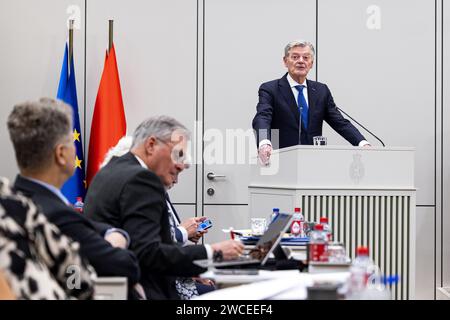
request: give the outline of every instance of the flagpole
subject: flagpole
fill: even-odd
[[[112,47],[113,43],[113,26],[114,20],[109,20],[109,38],[108,53],[108,55]]]
[[[69,20],[69,48],[68,63],[68,67],[70,73],[70,67],[73,55],[73,34],[74,24],[74,20],[70,19],[72,20]]]

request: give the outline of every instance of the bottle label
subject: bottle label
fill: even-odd
[[[302,228],[302,224],[301,221],[296,220],[292,222],[291,227],[291,234],[295,236],[299,236],[301,233]]]
[[[270,223],[271,222],[273,222],[277,217],[279,213],[280,212],[273,212],[271,215]]]
[[[74,210],[80,213],[83,213],[83,207],[74,207]]]
[[[78,200],[73,206],[74,210],[80,213],[83,213],[83,209],[84,205],[83,202],[82,202]]]
[[[328,261],[328,257],[326,247],[327,247],[326,243],[310,243],[310,261],[321,262],[326,262]]]

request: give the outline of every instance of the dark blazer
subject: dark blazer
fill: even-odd
[[[162,182],[153,172],[142,167],[133,154],[129,152],[121,157],[115,157],[102,169],[97,173],[89,187],[85,202],[85,213],[90,217],[98,221],[105,222],[128,231],[131,238],[131,248],[137,255],[142,271],[141,282],[149,299],[179,299],[175,286],[175,276],[186,277],[194,276],[206,270],[191,263],[196,259],[206,259],[207,255],[205,247],[201,245],[195,245],[183,247],[173,242],[170,229],[169,218],[164,189]]]
[[[57,226],[65,234],[76,241],[80,243],[80,251],[81,255],[87,258],[96,271],[99,276],[119,276],[128,278],[129,285],[133,285],[138,282],[140,275],[139,265],[135,255],[130,251],[112,247],[110,243],[106,241],[98,230],[108,226],[104,224],[97,224],[68,206],[56,195],[45,187],[18,175],[16,179],[14,187],[32,199],[42,210],[49,220]]]
[[[341,114],[337,109],[330,91],[325,84],[318,82],[307,80],[309,116],[308,130],[307,131],[302,123],[301,137],[299,143],[299,110],[291,88],[287,79],[287,72],[282,78],[262,84],[259,89],[259,101],[257,105],[257,112],[253,120],[253,128],[256,132],[257,138],[257,143],[264,139],[270,139],[275,149],[287,147],[299,144],[313,144],[313,137],[322,135],[322,131],[323,121],[325,121],[337,132],[353,145],[357,146],[359,142],[365,139],[359,131],[346,119]],[[275,130],[271,133],[270,129],[279,129],[278,134]]]

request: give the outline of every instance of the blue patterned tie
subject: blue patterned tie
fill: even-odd
[[[297,101],[299,109],[301,116],[302,121],[305,128],[306,130],[308,127],[308,105],[305,98],[303,94],[303,88],[305,88],[305,86],[303,85],[298,85],[294,87],[298,90],[298,97]]]
[[[175,286],[181,300],[189,300],[194,297],[199,295],[195,283],[193,279],[188,277],[177,277],[175,281]],[[169,198],[166,192],[166,199],[168,208],[170,228],[172,239],[176,244],[177,242],[176,237],[175,233],[176,233],[175,229],[177,226],[175,219],[171,211],[171,207],[169,203]]]

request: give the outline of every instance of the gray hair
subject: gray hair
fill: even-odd
[[[163,141],[167,142],[171,141],[173,132],[176,132],[181,134],[187,138],[190,138],[190,134],[188,129],[182,124],[174,118],[167,116],[157,116],[146,119],[134,130],[133,137],[132,148],[141,144],[145,142],[148,137],[153,136]]]
[[[307,41],[303,40],[296,40],[289,42],[286,46],[284,50],[284,56],[287,57],[289,53],[290,50],[295,47],[309,47],[312,53],[312,58],[314,59],[315,54],[315,50],[313,44]]]
[[[14,146],[16,158],[19,168],[24,169],[39,169],[45,166],[52,154],[54,147],[64,139],[68,137],[72,131],[72,108],[64,102],[49,98],[42,98],[37,101],[29,101],[15,105],[7,120],[7,124],[11,140]]]

